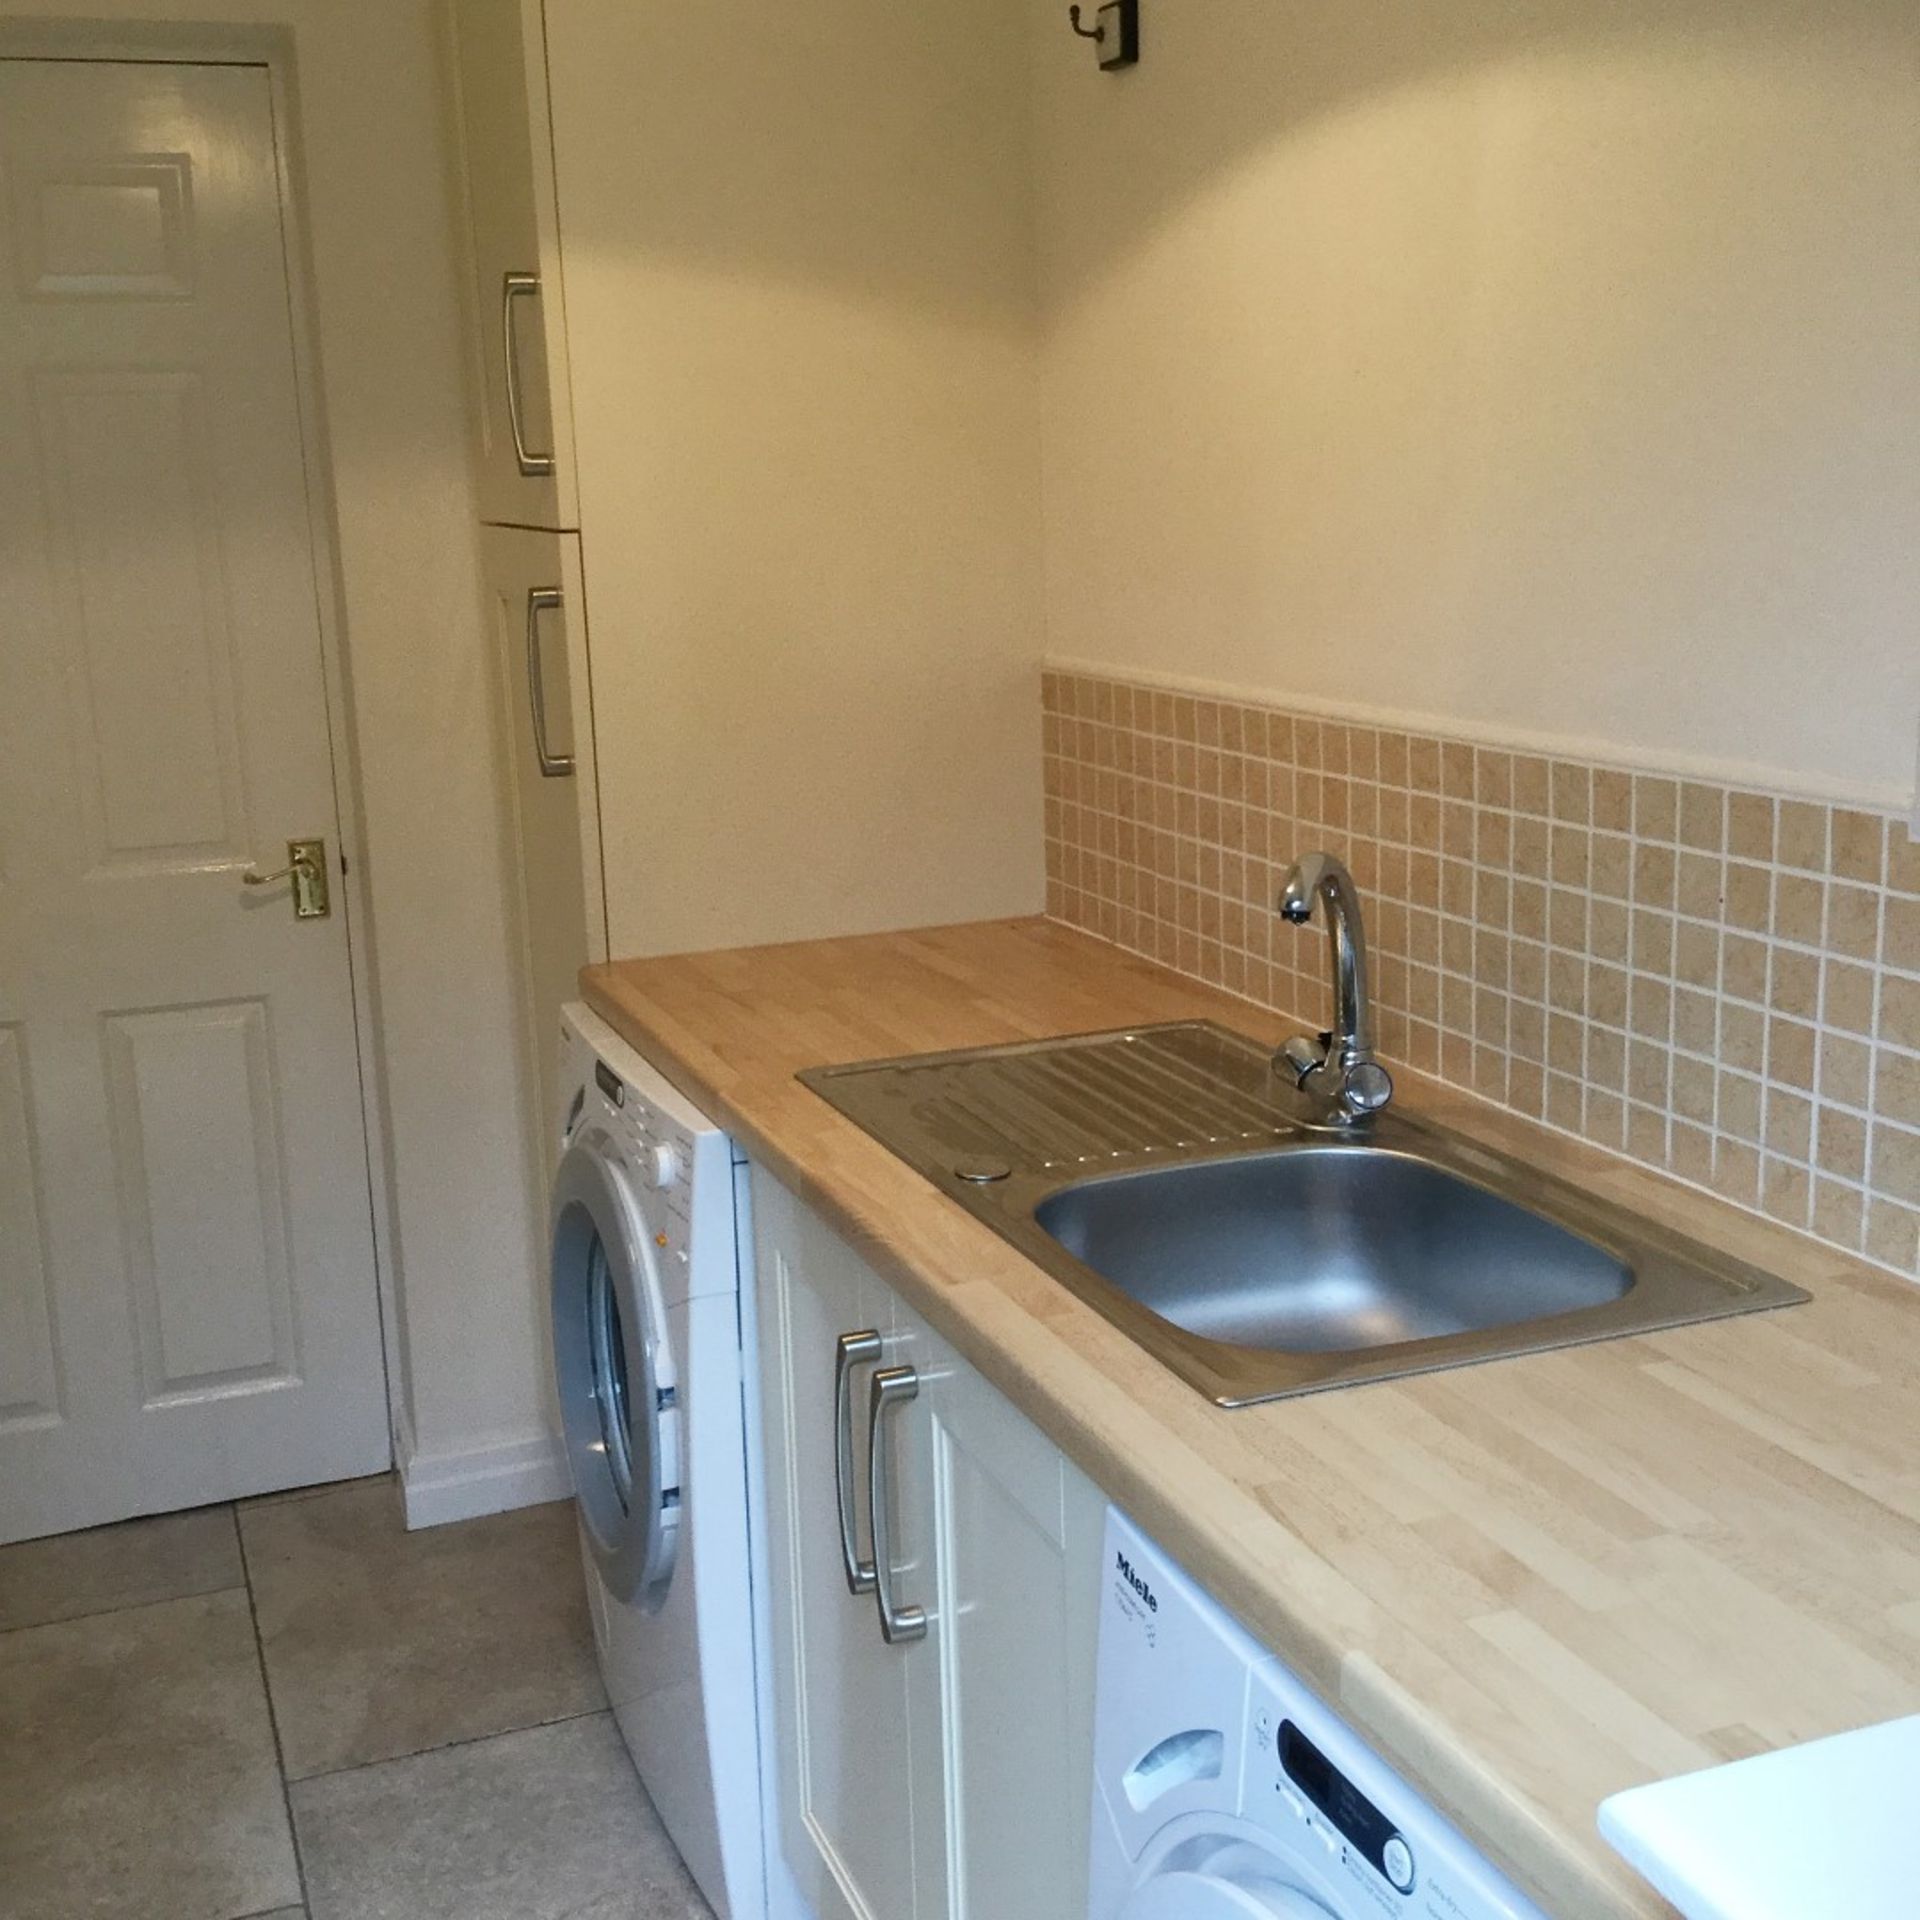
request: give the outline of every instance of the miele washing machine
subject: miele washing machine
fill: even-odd
[[[735,1192],[744,1204],[745,1172],[727,1137],[583,1004],[563,1009],[560,1150],[552,1191],[550,1290],[555,1371],[602,1671],[615,1715],[640,1777],[676,1847],[720,1920],[781,1920],[787,1910],[769,1886],[761,1743],[762,1704],[769,1696],[764,1635],[756,1635],[743,1376],[746,1337]]]
[[[1124,1516],[1109,1510],[1098,1653],[1089,1920],[1546,1920],[1540,1912]]]

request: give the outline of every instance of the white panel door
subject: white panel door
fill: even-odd
[[[887,1364],[900,1362],[891,1295],[848,1249],[778,1183],[755,1170],[753,1204],[764,1408],[780,1844],[799,1890],[818,1920],[915,1920],[913,1740],[908,1717],[917,1668],[929,1663],[929,1643],[889,1647],[881,1639],[873,1594],[850,1593],[843,1573],[835,1469],[835,1347],[841,1334],[873,1329],[884,1337]],[[852,1497],[858,1552],[871,1552],[864,1481],[867,1452],[866,1400],[871,1364],[854,1372]],[[890,1436],[906,1475],[914,1475],[913,1436],[896,1425]],[[896,1530],[903,1576],[926,1544]],[[919,1503],[902,1499],[898,1518]]]
[[[384,1467],[390,1455],[319,611],[325,560],[314,553],[270,82],[262,67],[0,60],[0,921],[0,1538],[17,1538]],[[330,849],[332,916],[296,922],[289,886],[243,887],[243,871],[283,868],[289,838],[322,836]]]

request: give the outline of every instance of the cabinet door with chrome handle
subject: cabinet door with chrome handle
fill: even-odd
[[[556,183],[542,0],[448,0],[452,128],[460,173],[464,263],[472,276],[473,314],[480,336],[475,415],[482,522],[555,531],[577,529],[578,513],[572,477],[572,437]]]
[[[897,1357],[893,1302],[879,1282],[775,1179],[756,1166],[751,1173],[754,1296],[760,1373],[757,1524],[763,1525],[767,1552],[768,1657],[773,1680],[779,1850],[795,1881],[799,1910],[827,1920],[925,1920],[936,1911],[916,1899],[910,1699],[926,1659],[882,1643],[868,1599],[851,1594],[863,1573],[865,1594],[874,1589],[866,1507],[870,1373]],[[917,1429],[896,1420],[890,1436],[893,1550],[918,1556],[926,1550],[914,1472],[921,1458]]]
[[[555,753],[549,743],[549,721],[542,644],[541,615],[564,609],[564,593],[558,586],[529,588],[526,597],[525,644],[528,700],[534,750],[541,777],[551,779],[573,777],[576,771],[575,755]]]
[[[929,1623],[923,1606],[901,1603],[895,1598],[892,1527],[893,1494],[887,1440],[888,1414],[912,1402],[919,1395],[919,1374],[913,1367],[892,1367],[877,1372],[870,1382],[868,1456],[869,1510],[873,1557],[874,1588],[882,1635],[888,1646],[923,1640]]]
[[[536,452],[531,448],[527,434],[521,368],[521,350],[516,320],[518,305],[522,300],[537,300],[541,291],[541,279],[537,273],[509,271],[503,275],[501,343],[502,347],[504,390],[509,431],[516,464],[521,475],[531,478],[550,478],[556,471],[556,459],[552,452]]]
[[[835,1443],[834,1448],[835,1488],[843,1572],[849,1592],[857,1597],[873,1590],[875,1583],[875,1561],[860,1558],[853,1465],[854,1455],[852,1371],[857,1367],[877,1364],[882,1354],[882,1341],[877,1331],[868,1329],[840,1335],[836,1344],[834,1388]]]

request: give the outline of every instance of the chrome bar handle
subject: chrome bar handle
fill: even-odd
[[[874,1586],[883,1640],[889,1645],[915,1642],[925,1637],[928,1622],[924,1610],[917,1605],[899,1606],[894,1599],[888,1476],[883,1431],[886,1412],[912,1401],[919,1391],[919,1375],[913,1367],[893,1367],[876,1372],[869,1385],[869,1482],[870,1528],[873,1547]]]
[[[881,1358],[882,1342],[878,1332],[870,1329],[839,1336],[835,1356],[835,1486],[844,1576],[849,1592],[856,1596],[872,1591],[875,1585],[875,1563],[859,1558],[853,1489],[852,1370],[857,1366],[874,1364]]]
[[[546,778],[568,778],[576,772],[574,755],[555,755],[549,750],[543,666],[541,660],[539,624],[542,613],[560,610],[564,604],[562,589],[555,587],[529,589],[526,602],[526,648],[529,704],[534,747],[541,775]]]
[[[536,454],[529,448],[524,427],[516,314],[518,301],[539,296],[541,285],[538,273],[508,272],[503,276],[502,330],[505,390],[508,422],[518,470],[524,477],[551,477],[557,469],[554,454]]]

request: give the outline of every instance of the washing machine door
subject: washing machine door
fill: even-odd
[[[652,1243],[638,1197],[638,1184],[618,1140],[591,1125],[567,1148],[553,1182],[550,1289],[554,1357],[566,1447],[588,1544],[609,1593],[617,1601],[657,1608],[672,1576],[680,1516],[680,1441],[677,1376]]]
[[[1322,1902],[1298,1888],[1261,1875],[1221,1877],[1207,1871],[1180,1871],[1157,1876],[1138,1889],[1122,1910],[1118,1920],[1337,1920]]]

